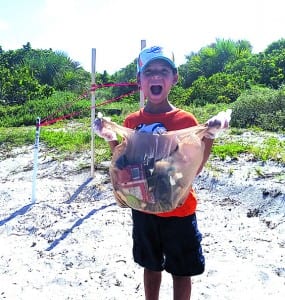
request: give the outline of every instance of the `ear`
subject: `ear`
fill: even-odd
[[[175,73],[173,79],[173,85],[175,85],[178,81],[178,73]]]

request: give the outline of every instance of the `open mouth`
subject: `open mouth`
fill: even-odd
[[[152,85],[150,89],[152,94],[155,95],[159,95],[162,91],[162,86],[160,85]]]

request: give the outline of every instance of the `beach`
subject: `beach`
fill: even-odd
[[[0,299],[19,300],[35,299],[48,300],[77,300],[81,299],[107,300],[144,299],[143,282],[143,270],[132,261],[132,224],[130,208],[119,208],[115,202],[108,172],[108,162],[96,168],[94,176],[90,177],[90,168],[81,166],[90,163],[90,153],[75,154],[62,161],[53,158],[53,154],[42,145],[39,154],[39,162],[35,184],[36,198],[32,200],[34,150],[33,146],[16,148],[8,153],[1,152],[0,169],[0,244]],[[284,166],[272,163],[265,163],[252,160],[248,157],[241,157],[234,160],[230,159],[222,161],[212,158],[211,168],[206,169],[196,178],[194,185],[198,198],[197,216],[199,229],[203,236],[202,244],[206,262],[206,268],[204,274],[193,277],[192,300],[249,300],[264,299],[281,300],[285,299],[285,201]],[[172,284],[170,274],[163,272],[160,299],[165,300],[172,300]]]

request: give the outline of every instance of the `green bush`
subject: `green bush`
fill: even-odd
[[[193,102],[198,105],[204,105],[208,103],[220,103],[222,102],[227,103],[231,103],[235,101],[241,93],[244,88],[244,83],[242,79],[235,76],[231,74],[221,73],[217,73],[208,78],[202,76],[197,79],[193,84],[191,88],[192,92],[189,98],[188,102]]]
[[[170,92],[169,97],[170,101],[177,106],[185,105],[189,102],[188,100],[190,97],[191,93],[191,89],[185,89],[180,86],[176,85],[175,85]]]
[[[283,87],[278,90],[274,90],[267,88],[254,87],[253,89],[244,92],[233,105],[232,126],[243,128],[247,128],[251,126],[258,126],[264,130],[275,131],[285,130],[285,87]]]
[[[41,117],[41,121],[48,117],[49,119],[53,119],[64,116],[70,114],[75,113],[74,117],[90,115],[90,109],[91,105],[89,99],[80,99],[76,94],[69,92],[57,92],[48,99],[28,100],[24,104],[20,105],[0,105],[0,127],[10,127],[34,125],[36,121],[37,117]]]

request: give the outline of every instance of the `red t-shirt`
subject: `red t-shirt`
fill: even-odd
[[[162,123],[168,131],[170,131],[182,129],[197,125],[198,123],[197,119],[190,113],[176,108],[173,110],[165,113],[155,114],[147,113],[142,109],[127,116],[124,122],[124,126],[130,128],[134,129],[141,124],[150,124],[158,122]],[[193,214],[196,210],[197,202],[196,194],[192,188],[191,190],[183,205],[182,205],[171,211],[162,213],[156,213],[156,215],[163,217],[167,217],[174,216],[181,217]]]

